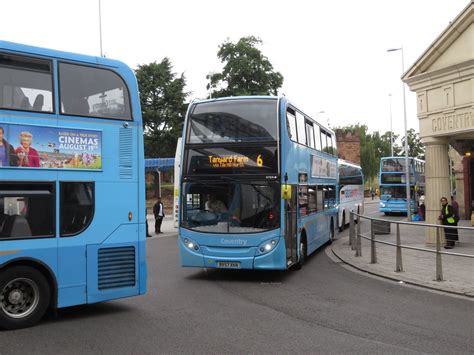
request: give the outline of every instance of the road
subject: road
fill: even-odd
[[[0,354],[32,354],[37,353],[58,354],[103,353],[107,354],[182,353],[398,353],[472,353],[474,348],[474,301],[436,293],[364,275],[348,269],[330,257],[324,248],[311,256],[301,271],[269,272],[224,271],[180,268],[179,263],[176,236],[148,240],[149,283],[146,296],[60,310],[58,317],[49,316],[34,328],[0,333]],[[368,206],[368,212],[376,205]]]

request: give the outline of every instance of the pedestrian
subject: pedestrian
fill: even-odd
[[[374,200],[375,194],[375,193],[373,189],[372,187],[371,192],[371,199]]]
[[[441,220],[443,225],[448,226],[457,226],[458,218],[453,207],[454,206],[449,205],[446,197],[442,197],[440,201],[442,205],[441,210],[441,214],[438,219]],[[449,228],[445,227],[444,229],[446,241],[446,246],[443,248],[450,249],[454,248],[455,243],[458,239],[458,233],[457,228]]]
[[[162,233],[161,229],[161,225],[164,217],[165,215],[164,210],[164,206],[162,202],[160,197],[159,196],[153,208],[153,211],[155,219],[155,233]]]
[[[451,198],[451,204],[454,209],[457,220],[459,220],[459,206],[456,200],[455,199],[454,195],[452,195]]]
[[[149,233],[149,229],[147,215],[148,215],[147,211],[147,207],[146,209],[145,217],[146,221],[146,237],[148,238],[152,237]]]
[[[425,219],[426,206],[425,205],[425,197],[423,193],[422,193],[419,199],[419,202],[420,220],[424,221]]]

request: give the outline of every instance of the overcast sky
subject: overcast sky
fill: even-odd
[[[219,45],[228,38],[234,42],[243,36],[254,35],[263,39],[261,50],[285,79],[281,91],[306,113],[333,127],[359,123],[368,125],[370,130],[386,131],[390,129],[389,93],[391,96],[394,133],[404,133],[401,52],[386,53],[386,49],[404,46],[405,71],[416,61],[449,24],[468,4],[470,0],[294,0],[290,1],[244,0],[235,1],[215,0],[186,1],[182,0],[157,1],[147,0],[101,0],[103,50],[107,57],[122,60],[132,68],[169,57],[176,73],[185,75],[190,98],[203,98],[206,94],[206,74],[223,68],[216,56]],[[100,55],[98,0],[2,0],[1,5],[0,39],[49,48],[92,55]],[[406,88],[408,127],[419,131],[416,109],[415,95]]]

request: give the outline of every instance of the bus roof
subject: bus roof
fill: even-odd
[[[291,104],[291,105],[296,107],[306,115],[306,116],[311,117],[311,116],[304,113],[299,107],[289,100],[286,96],[282,95],[277,96],[273,96],[267,95],[269,96],[261,95],[250,96],[235,96],[223,97],[207,99],[194,99],[190,104],[206,103],[223,101],[232,100],[258,99],[277,100],[285,100],[287,104]],[[336,134],[333,130],[319,122],[315,118],[311,118],[321,126],[327,131],[333,134]]]
[[[93,64],[114,67],[123,67],[130,68],[126,64],[120,61],[103,57],[93,56],[61,51],[39,47],[22,44],[0,40],[0,50],[10,51],[26,55],[36,55],[45,57],[56,58],[67,60],[76,61]]]
[[[388,157],[381,157],[381,160],[392,159],[406,159],[406,157],[404,156],[390,156]],[[409,160],[413,160],[421,162],[424,162],[424,160],[418,158],[412,157],[408,157]]]

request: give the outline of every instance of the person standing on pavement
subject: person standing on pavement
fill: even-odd
[[[457,220],[459,220],[459,206],[456,200],[455,199],[454,195],[452,195],[451,198],[451,204],[454,209]]]
[[[161,230],[161,226],[164,216],[165,216],[164,211],[164,206],[162,202],[160,197],[159,196],[153,208],[153,211],[155,219],[155,233],[162,233]]]
[[[449,205],[446,197],[442,197],[440,201],[442,205],[441,211],[441,215],[439,216],[439,220],[441,220],[443,225],[448,226],[457,226],[458,218],[453,207],[454,206]],[[446,241],[445,249],[451,249],[455,247],[455,243],[458,239],[458,235],[457,228],[445,228],[444,229]]]

